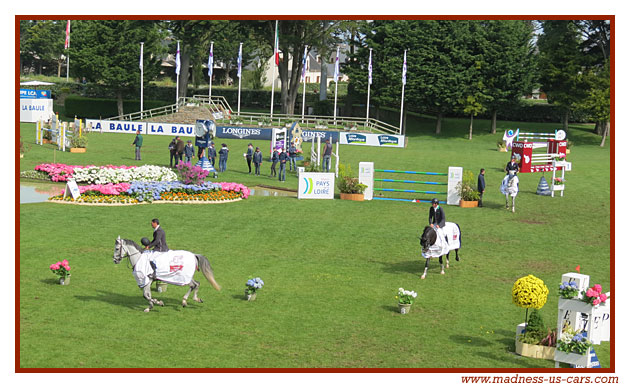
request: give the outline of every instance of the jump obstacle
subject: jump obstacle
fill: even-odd
[[[43,145],[44,135],[45,132],[51,132],[51,143],[57,144],[59,150],[66,151],[66,148],[70,149],[73,136],[78,135],[80,138],[84,129],[83,122],[75,117],[74,123],[62,122],[58,119],[58,115],[54,114],[50,121],[50,128],[45,127],[47,124],[42,120],[37,121],[36,126],[36,144]]]
[[[416,203],[421,202],[430,203],[433,197],[437,197],[441,204],[459,205],[459,197],[456,189],[457,183],[461,182],[463,171],[462,167],[449,167],[448,172],[434,172],[412,171],[388,169],[375,169],[372,162],[361,162],[359,165],[359,182],[368,186],[365,192],[365,199],[410,202]],[[386,178],[381,176],[383,174],[425,175],[447,180],[432,181]],[[431,198],[422,197],[413,199],[396,197],[385,197],[381,195],[376,195],[372,192],[387,193],[410,193],[415,194],[430,195]],[[408,184],[413,185],[420,185],[439,186],[432,190],[408,189],[399,188],[383,187],[384,183],[393,183],[399,186]],[[373,182],[380,182],[378,188]],[[380,173],[378,178],[375,177],[375,173]]]

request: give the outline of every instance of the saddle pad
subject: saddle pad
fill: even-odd
[[[450,222],[446,222],[444,228],[436,228],[437,236],[435,244],[429,247],[429,248],[426,252],[422,252],[422,256],[425,258],[433,258],[445,255],[451,250],[460,249],[459,228],[455,223]]]
[[[157,279],[170,284],[179,285],[184,285],[188,284],[192,281],[196,267],[196,258],[191,252],[180,250],[170,250],[166,252],[157,252],[149,251],[142,253],[140,258],[135,267],[133,273],[139,287],[143,288],[152,280],[151,278],[154,274]],[[154,272],[151,262],[155,264],[156,269]]]

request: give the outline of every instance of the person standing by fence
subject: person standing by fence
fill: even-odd
[[[329,139],[327,139],[325,143],[325,144],[323,152],[323,171],[325,172],[329,172],[330,170],[331,159],[332,151],[333,148],[331,143]]]
[[[177,163],[176,149],[177,141],[177,137],[170,142],[168,147],[170,154],[170,164],[169,164],[172,169],[173,166],[173,161],[175,158],[175,166]]]
[[[482,203],[482,198],[485,191],[485,169],[481,168],[478,176],[478,180],[477,189],[479,193],[479,197],[478,206],[483,208]]]
[[[210,142],[210,146],[208,148],[208,157],[210,162],[213,167],[215,166],[215,159],[217,155],[217,154],[216,150],[214,146],[214,142]]]
[[[135,160],[141,160],[141,149],[143,141],[143,138],[139,130],[136,131],[136,136],[132,145],[135,145]]]
[[[226,171],[227,167],[227,163],[229,150],[226,144],[222,142],[222,147],[220,151],[219,152],[219,171],[222,172]]]
[[[248,173],[251,174],[251,165],[253,157],[254,151],[252,143],[249,143],[248,146],[245,156],[247,163],[249,171]]]
[[[271,168],[271,177],[273,177],[277,175],[276,170],[276,165],[279,159],[278,160],[279,153],[277,149],[275,149],[272,154],[272,158],[271,159],[272,163]]]
[[[183,160],[183,156],[185,145],[185,144],[178,135],[176,138],[177,139],[176,146],[176,164],[182,161]]]
[[[184,149],[185,162],[187,163],[191,162],[191,161],[194,156],[195,151],[191,140],[188,140],[186,145]]]
[[[290,162],[289,170],[292,171],[297,171],[296,168],[297,150],[296,146],[292,143],[291,143],[288,149],[288,154]]]
[[[286,163],[289,158],[288,155],[284,149],[282,149],[278,157],[280,164],[278,178],[279,176],[279,181],[286,181]]]
[[[256,149],[253,155],[253,160],[255,168],[255,175],[260,176],[260,167],[262,163],[263,157],[259,147],[256,147]]]

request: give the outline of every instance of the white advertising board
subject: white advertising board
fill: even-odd
[[[347,132],[340,132],[340,144],[357,145],[370,146],[387,147],[404,148],[405,137],[400,135],[379,134]]]
[[[460,197],[457,188],[457,184],[462,181],[463,173],[463,167],[455,167],[449,166],[448,172],[447,193],[447,205],[459,205]]]
[[[334,199],[334,195],[335,173],[310,173],[306,172],[299,175],[298,199]]]
[[[150,135],[163,135],[172,136],[191,137],[195,137],[195,124],[187,124],[165,123],[155,123],[147,122],[146,125],[147,131],[146,133]]]
[[[36,122],[42,120],[48,120],[53,114],[53,99],[32,99],[20,98],[20,122]]]
[[[92,119],[86,119],[86,127],[90,131],[97,131],[103,133],[123,133],[134,134],[138,130],[140,130],[142,134],[146,133],[146,122],[115,121]]]
[[[359,183],[367,185],[367,187],[364,191],[364,200],[373,200],[374,175],[374,162],[359,162]]]

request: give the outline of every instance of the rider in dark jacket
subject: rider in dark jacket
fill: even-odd
[[[445,217],[444,210],[439,206],[439,202],[437,198],[432,198],[432,205],[429,212],[429,223],[431,227],[444,228],[445,224]]]

